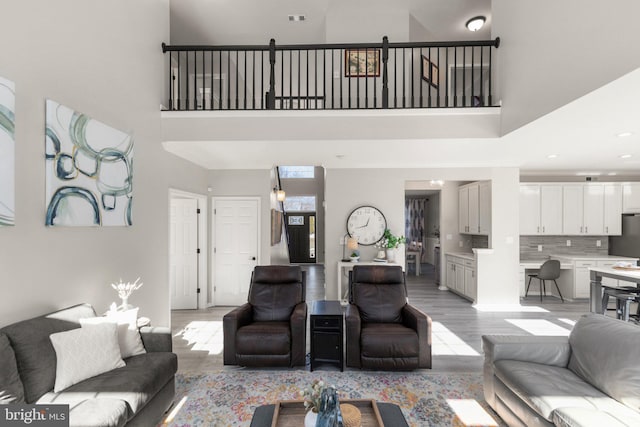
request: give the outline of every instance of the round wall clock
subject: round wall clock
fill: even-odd
[[[347,231],[350,236],[356,238],[360,245],[372,245],[379,241],[383,236],[384,232],[387,227],[386,219],[380,210],[372,206],[360,206],[351,212],[347,220]]]

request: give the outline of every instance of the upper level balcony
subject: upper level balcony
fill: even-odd
[[[360,153],[377,151],[376,142],[403,141],[422,145],[419,150],[403,144],[408,153],[416,154],[427,147],[421,141],[455,138],[459,139],[496,138],[500,133],[501,116],[500,99],[496,94],[496,52],[501,40],[458,42],[426,42],[392,43],[385,38],[379,43],[292,45],[280,46],[274,41],[262,46],[163,46],[168,68],[165,105],[162,114],[162,141],[166,150],[206,168],[237,167],[254,155],[253,164],[267,168],[282,162],[330,165],[337,163],[336,156],[326,154],[334,151],[347,152],[344,142],[349,141],[349,150]],[[411,164],[423,165],[428,157],[416,155]],[[232,161],[228,152],[244,153]],[[271,145],[261,142],[277,142],[277,157]],[[428,159],[435,159],[433,151],[429,151]]]
[[[491,107],[496,106],[495,86],[494,51],[499,47],[500,39],[483,41],[391,43],[386,37],[378,43],[291,45],[277,45],[273,38],[267,46],[162,46],[169,63],[166,111],[275,110],[339,110]]]

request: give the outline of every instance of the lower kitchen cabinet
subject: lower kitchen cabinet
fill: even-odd
[[[476,275],[475,260],[450,254],[446,254],[446,285],[448,289],[474,302],[477,297],[477,286]]]

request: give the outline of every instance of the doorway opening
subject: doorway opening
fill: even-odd
[[[274,189],[284,191],[285,196],[283,201],[274,200],[272,207],[276,218],[282,216],[283,227],[273,226],[272,220],[272,236],[271,259],[272,264],[285,262],[295,264],[324,264],[324,221],[325,215],[324,208],[325,168],[318,166],[279,166],[273,169]],[[282,233],[282,239],[279,234]]]
[[[428,181],[423,183],[407,183],[405,190],[405,234],[407,241],[405,255],[405,270],[408,275],[425,276],[432,277],[437,286],[440,281],[440,200],[442,183],[436,182],[432,183]]]
[[[208,263],[207,250],[208,244],[207,211],[207,196],[175,189],[169,189],[169,216],[170,220],[169,235],[169,273],[170,305],[172,310],[183,309],[195,309],[207,307],[211,303],[208,282]]]

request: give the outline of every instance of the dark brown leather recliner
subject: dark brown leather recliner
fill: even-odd
[[[224,364],[261,367],[274,366],[304,366],[306,350],[306,329],[307,307],[305,300],[305,277],[299,266],[256,266],[252,275],[248,298],[248,302],[226,314],[223,319],[224,349]]]
[[[350,291],[350,301],[346,311],[346,344],[347,348],[346,365],[350,367],[383,370],[409,370],[421,368],[431,368],[431,320],[429,316],[407,303],[407,294],[404,274],[400,266],[354,266]]]

